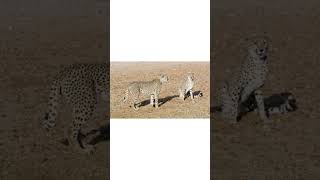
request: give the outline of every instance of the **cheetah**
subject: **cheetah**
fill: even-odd
[[[193,103],[196,101],[194,101],[193,88],[195,83],[194,80],[194,74],[192,73],[190,74],[188,74],[186,78],[182,81],[181,85],[178,91],[179,93],[179,98],[184,101],[188,92],[190,93],[190,96]]]
[[[248,99],[249,95],[253,93],[257,104],[258,112],[260,119],[265,122],[269,122],[265,112],[265,109],[263,101],[264,98],[260,89],[264,84],[268,71],[267,64],[268,52],[270,41],[267,37],[261,36],[256,36],[247,40],[247,58],[240,68],[240,72],[235,74],[230,81],[225,82],[222,89],[222,114],[225,119],[229,119],[233,123],[237,122],[238,117],[239,113],[239,106]]]
[[[157,108],[159,107],[158,102],[158,100],[161,89],[162,84],[168,82],[168,76],[164,75],[160,75],[160,77],[156,79],[154,79],[150,81],[139,81],[131,82],[125,92],[125,96],[123,98],[123,102],[127,101],[129,97],[129,95],[132,97],[133,101],[133,106],[134,110],[138,110],[140,105],[141,105],[141,102],[139,102],[139,96],[142,95],[150,96],[150,102],[151,106],[155,106]]]
[[[48,130],[56,125],[55,124],[58,113],[59,100],[62,96],[71,107],[73,112],[73,119],[71,123],[71,134],[67,136],[70,138],[69,140],[73,147],[79,150],[83,150],[86,152],[92,152],[94,146],[80,142],[79,138],[79,134],[81,134],[81,128],[92,116],[97,103],[97,99],[100,97],[102,100],[107,101],[108,93],[108,85],[109,81],[107,78],[107,64],[101,63],[103,64],[76,64],[70,65],[61,70],[58,74],[54,79],[51,86],[49,95],[48,106],[48,111],[46,112],[42,122],[42,127]]]

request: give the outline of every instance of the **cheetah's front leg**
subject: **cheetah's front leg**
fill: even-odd
[[[153,108],[154,104],[154,95],[151,95],[150,98],[150,104]]]
[[[184,101],[185,99],[184,91],[181,89],[179,89],[179,98]]]
[[[242,103],[246,101],[252,93],[253,93],[258,89],[261,87],[262,87],[263,84],[257,83],[248,83],[251,84],[246,86],[242,89],[240,97],[240,103]]]
[[[255,92],[254,90],[255,99],[257,103],[258,113],[261,120],[265,121],[265,122],[269,120],[266,115],[264,103],[264,100],[261,90],[256,90]]]
[[[158,108],[159,107],[158,102],[158,95],[155,94],[154,99],[155,97],[155,107]]]
[[[193,92],[191,88],[189,91],[190,95],[191,98],[193,103],[195,103],[194,98]]]

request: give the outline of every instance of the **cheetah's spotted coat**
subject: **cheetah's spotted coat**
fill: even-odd
[[[254,93],[255,99],[257,103],[258,111],[259,115],[262,120],[267,120],[265,109],[263,101],[263,97],[260,89],[264,84],[268,72],[267,63],[268,52],[269,42],[266,37],[255,37],[249,40],[247,51],[247,59],[242,65],[239,73],[234,74],[231,80],[225,83],[222,89],[222,113],[223,117],[232,121],[232,122],[236,122],[239,114],[239,106],[248,99],[250,94]]]
[[[107,64],[76,64],[63,68],[55,78],[52,83],[49,95],[48,110],[42,122],[42,126],[47,129],[54,127],[58,112],[59,98],[63,97],[71,107],[73,111],[73,119],[71,123],[71,130],[70,141],[76,148],[80,148],[86,151],[91,151],[93,147],[90,145],[79,142],[79,135],[82,127],[92,116],[96,106],[98,96],[101,96],[105,101],[107,98],[107,86],[108,82],[107,77]]]
[[[162,85],[162,83],[168,82],[168,76],[164,75],[161,75],[158,79],[154,79],[150,81],[139,81],[131,82],[128,86],[127,90],[125,91],[125,95],[122,102],[126,102],[128,100],[129,96],[132,98],[133,104],[133,109],[138,110],[141,103],[139,100],[140,95],[150,96],[150,103],[153,107],[154,104],[157,109],[159,107],[158,102],[158,100]]]

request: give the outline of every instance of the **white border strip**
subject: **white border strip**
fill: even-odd
[[[121,0],[110,1],[110,57],[111,61],[210,61],[210,0]]]
[[[113,180],[122,180],[126,179],[135,180],[177,180],[181,179],[186,180],[210,180],[210,119],[111,119],[110,134],[110,178]]]

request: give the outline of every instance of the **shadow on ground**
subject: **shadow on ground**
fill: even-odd
[[[159,101],[159,107],[166,103],[167,102],[168,102],[175,98],[179,97],[178,95],[174,95],[172,96],[168,96],[164,98],[160,98]],[[146,106],[150,104],[150,100],[149,99],[147,100],[142,101],[139,107],[141,107]]]

